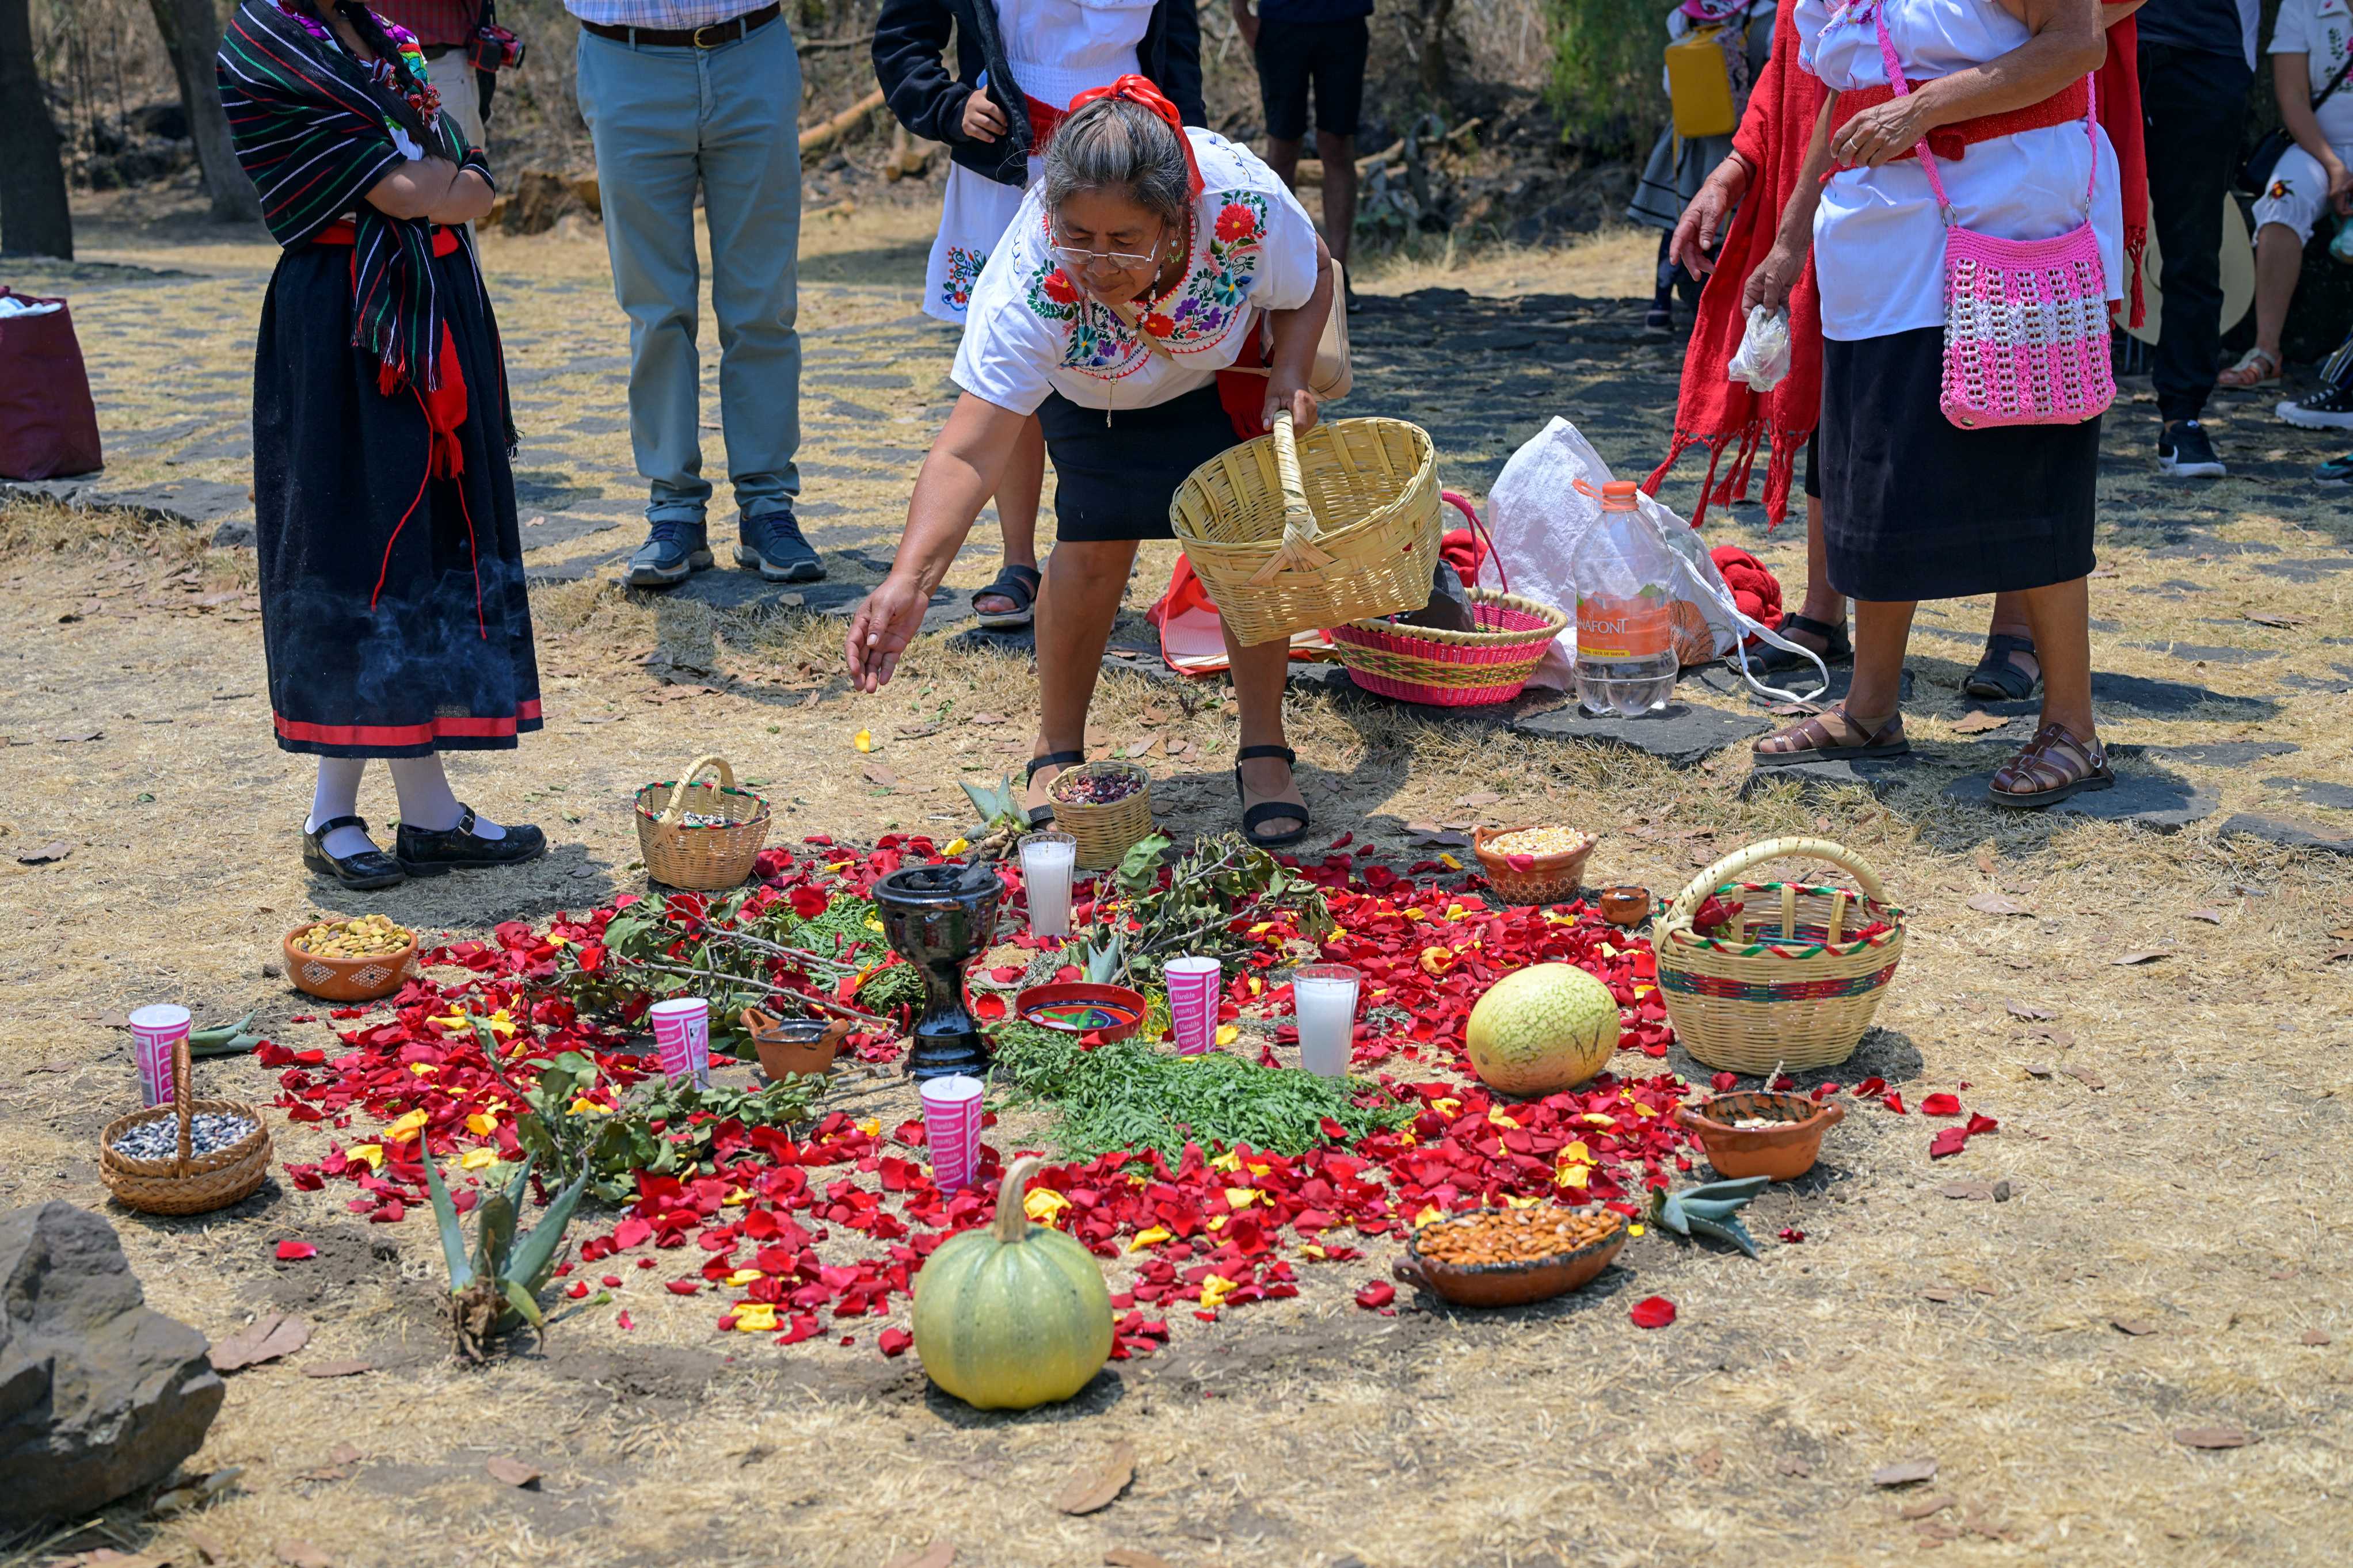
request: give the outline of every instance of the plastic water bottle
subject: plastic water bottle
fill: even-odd
[[[2329,250],[2332,258],[2341,263],[2353,263],[2353,217],[2343,217],[2338,220],[2338,226],[2330,244]]]
[[[1634,718],[1663,708],[1672,693],[1678,668],[1672,636],[1672,563],[1670,552],[1638,510],[1637,486],[1629,480],[1605,483],[1599,518],[1575,547],[1572,563],[1577,588],[1577,647],[1575,671],[1578,700],[1588,713]]]

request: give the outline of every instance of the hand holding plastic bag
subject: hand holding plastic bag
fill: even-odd
[[[1728,364],[1728,378],[1744,382],[1756,393],[1770,392],[1789,372],[1791,356],[1789,319],[1786,310],[1769,310],[1759,304],[1749,309],[1743,342]]]

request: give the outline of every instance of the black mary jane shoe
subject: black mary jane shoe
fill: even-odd
[[[1306,805],[1273,798],[1250,805],[1240,766],[1234,769],[1238,795],[1243,803],[1242,821],[1244,837],[1253,846],[1267,850],[1290,846],[1304,838],[1312,826]],[[1241,748],[1236,754],[1238,763],[1262,757],[1277,757],[1295,768],[1296,753],[1289,747],[1278,745],[1254,745]],[[1261,823],[1279,818],[1294,818],[1301,824],[1296,828],[1282,833],[1261,834],[1257,830]]]
[[[351,856],[336,857],[323,847],[324,837],[344,827],[355,827],[364,834],[369,830],[365,820],[354,815],[332,818],[303,833],[303,864],[312,872],[333,879],[348,889],[359,891],[377,890],[396,886],[407,879],[398,860],[372,844],[368,849]]]
[[[1062,768],[1078,765],[1085,762],[1083,752],[1079,751],[1063,751],[1034,757],[1028,763],[1026,781],[1033,781],[1037,773],[1049,766]],[[1049,826],[1055,821],[1055,811],[1050,804],[1030,809],[1028,814],[1029,826],[1041,829]]]
[[[402,822],[396,832],[396,854],[400,868],[412,877],[438,876],[456,869],[508,867],[536,859],[546,851],[545,837],[537,826],[526,824],[506,826],[502,838],[486,838],[474,834],[475,816],[470,806],[463,806],[459,823],[446,830],[425,830]]]

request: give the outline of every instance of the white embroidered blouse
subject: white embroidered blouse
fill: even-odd
[[[1051,391],[1091,409],[1132,408],[1165,403],[1211,383],[1217,371],[1231,367],[1263,311],[1299,309],[1312,297],[1318,275],[1316,233],[1304,209],[1270,168],[1252,153],[1209,131],[1187,128],[1205,188],[1195,203],[1191,255],[1181,279],[1167,294],[1132,308],[1169,353],[1158,353],[1067,277],[1050,252],[1050,220],[1039,186],[1033,185],[975,286],[952,379],[965,391],[1017,414],[1033,414]]]

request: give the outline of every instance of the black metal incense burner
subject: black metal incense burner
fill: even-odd
[[[919,1081],[952,1075],[985,1076],[991,1062],[987,1043],[965,1002],[964,971],[991,942],[1003,885],[993,868],[956,861],[898,870],[879,880],[871,889],[890,946],[921,974],[926,995],[903,1070]]]

